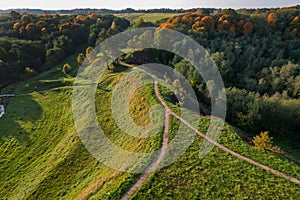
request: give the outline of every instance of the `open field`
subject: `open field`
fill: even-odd
[[[144,20],[146,22],[151,22],[153,23],[159,20],[166,19],[174,16],[181,15],[180,13],[134,13],[132,14],[117,14],[115,15],[119,17],[123,17],[125,18],[131,22],[135,21],[137,18],[141,16]]]

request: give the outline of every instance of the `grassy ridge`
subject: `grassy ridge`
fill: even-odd
[[[143,198],[150,199],[155,199],[162,196],[166,199],[249,199],[264,199],[268,198],[275,199],[297,199],[300,194],[299,186],[284,179],[276,176],[257,167],[253,166],[230,155],[216,148],[203,159],[199,159],[199,147],[203,141],[199,138],[197,138],[184,156],[170,166],[155,173],[133,197],[132,199],[139,199]],[[240,153],[267,165],[298,178],[300,178],[299,167],[285,160],[280,159],[274,154],[264,152],[249,146],[241,141],[234,131],[232,131],[229,126],[226,126],[220,139],[220,143]],[[208,125],[208,119],[202,119],[202,125]],[[173,118],[171,123],[178,123],[178,120]]]
[[[58,198],[67,199],[74,199],[93,198],[99,196],[103,198],[111,198],[115,199],[119,198],[138,177],[138,176],[121,172],[108,168],[92,157],[81,142],[74,128],[71,109],[71,90],[63,88],[59,90],[33,94],[33,95],[11,98],[7,107],[7,111],[4,117],[0,119],[0,132],[1,136],[0,145],[0,158],[1,162],[0,171],[0,196],[6,199],[54,199]],[[120,131],[113,123],[106,123],[109,121],[113,122],[110,107],[111,92],[107,92],[118,81],[119,74],[105,80],[101,89],[97,90],[97,98],[96,105],[99,112],[99,123],[105,125],[103,128],[112,141],[120,141],[125,134]],[[16,93],[21,94],[38,90],[44,90],[56,87],[62,87],[67,86],[74,82],[74,78],[69,75],[65,76],[61,71],[62,64],[53,69],[39,75],[33,78],[27,83],[16,88]],[[150,151],[159,148],[160,141],[159,135],[148,142],[141,140],[129,141],[124,141],[119,145],[125,149],[129,143],[131,149],[141,151]],[[74,63],[74,57],[71,57],[65,61],[69,63]],[[153,104],[153,96],[149,100],[145,98],[149,105]],[[73,69],[76,73],[76,65],[72,64]],[[148,92],[152,92],[149,88]],[[145,146],[141,146],[144,142]]]
[[[74,128],[71,109],[71,89],[62,89],[44,93],[12,98],[10,99],[5,116],[0,119],[0,196],[4,199],[119,199],[139,177],[139,175],[121,172],[108,168],[92,157],[81,142]],[[201,160],[198,157],[198,149],[202,142],[201,138],[197,137],[186,153],[177,161],[170,166],[154,173],[133,197],[133,199],[173,199],[195,199],[204,198],[208,199],[229,198],[241,199],[245,198],[262,199],[269,198],[292,199],[300,196],[299,186],[264,171],[227,154],[215,148],[208,156]],[[125,149],[140,152],[149,152],[159,149],[162,139],[160,134],[147,139],[134,138],[121,131],[114,122],[111,112],[111,102],[112,90],[120,79],[120,75],[114,75],[104,80],[96,94],[96,105],[99,123],[111,141]],[[244,144],[230,127],[226,126],[220,139],[220,143],[253,159],[300,179],[300,168],[292,163],[282,159],[271,153],[266,153]],[[48,89],[54,86],[67,86],[74,82],[74,78],[61,73],[62,64],[56,68],[35,77],[25,84],[18,87],[15,92],[20,93],[33,91],[31,86],[35,84],[38,89]],[[158,102],[154,95],[152,85],[147,85],[132,96],[131,107],[133,109],[131,113],[136,122],[147,119],[146,110]],[[178,128],[178,120],[171,118],[170,134],[171,138],[175,135]],[[200,130],[205,131],[210,119],[199,117]],[[77,69],[73,56],[64,61],[72,64],[74,75]],[[135,104],[140,105],[143,100],[142,116],[138,115]]]

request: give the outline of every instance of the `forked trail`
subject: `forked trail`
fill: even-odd
[[[245,161],[251,164],[259,167],[276,175],[286,179],[290,181],[300,185],[300,180],[285,174],[279,171],[262,164],[255,161],[236,152],[235,152],[220,144],[204,134],[194,127],[184,119],[179,116],[171,110],[163,100],[161,96],[160,95],[157,82],[155,80],[154,84],[155,94],[158,99],[163,106],[165,110],[165,118],[164,135],[161,153],[160,154],[155,162],[150,166],[150,170],[146,171],[134,185],[123,195],[122,200],[126,200],[129,199],[132,194],[139,189],[139,188],[145,181],[149,176],[150,174],[159,164],[161,162],[166,150],[168,141],[169,116],[172,115],[179,120],[188,127],[194,131],[200,136],[209,142],[213,144],[224,151]]]

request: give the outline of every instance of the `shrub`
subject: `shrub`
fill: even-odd
[[[26,78],[29,78],[37,74],[37,72],[33,69],[30,67],[25,67],[25,74]]]
[[[35,72],[34,70],[29,67],[25,67],[25,72],[29,74],[31,74]]]
[[[89,46],[86,50],[86,56],[89,60],[90,61],[91,61],[95,58],[96,54],[93,50],[93,47]]]
[[[81,53],[77,56],[77,60],[78,66],[81,66],[85,59],[84,55]]]
[[[64,65],[62,71],[64,74],[68,74],[71,70],[71,66],[67,63],[65,64]]]
[[[253,139],[253,144],[254,142],[255,147],[265,150],[269,150],[276,153],[283,154],[284,152],[277,146],[273,146],[272,143],[273,143],[272,140],[274,138],[270,137],[269,136],[269,132],[264,131],[266,132],[261,132],[259,136],[255,136]]]
[[[269,137],[269,132],[265,131],[266,132],[261,132],[260,135],[256,136],[253,138],[253,142],[255,146],[256,147],[262,149],[268,149],[272,148],[272,137]]]

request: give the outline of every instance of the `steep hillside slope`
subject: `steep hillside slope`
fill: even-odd
[[[62,64],[55,69],[36,76],[25,84],[19,86],[15,92],[19,94],[54,88],[58,89],[23,96],[13,97],[8,100],[7,112],[0,120],[0,195],[2,199],[120,199],[125,192],[139,179],[140,174],[132,174],[121,172],[108,168],[92,157],[81,142],[73,124],[71,102],[72,91],[70,87],[74,81],[73,77],[76,71],[75,57],[71,57],[67,60],[72,66],[74,71],[69,75],[64,75],[61,71]],[[197,136],[192,145],[180,159],[168,167],[152,173],[141,187],[133,194],[132,199],[200,199],[213,199],[230,198],[241,199],[245,198],[256,199],[274,198],[281,199],[294,199],[300,196],[300,186],[238,159],[216,148],[207,156],[203,159],[198,158],[198,151],[203,139]],[[129,136],[120,130],[114,122],[111,110],[111,102],[112,90],[121,77],[123,73],[111,75],[107,72],[108,78],[104,78],[96,93],[96,105],[99,123],[110,140],[125,149],[138,152],[151,152],[161,147],[163,129],[160,134],[147,139],[140,139]],[[300,179],[300,167],[271,153],[260,151],[242,142],[230,126],[226,125],[218,142],[233,150],[294,177]],[[159,103],[154,92],[153,85],[148,85],[136,92],[131,98],[131,116],[136,124],[144,124],[148,119],[147,112],[152,105]],[[179,121],[172,116],[171,119],[169,132],[171,140],[176,133]],[[199,126],[201,131],[205,132],[209,122],[209,118],[199,116]],[[172,109],[176,109],[173,105]]]

